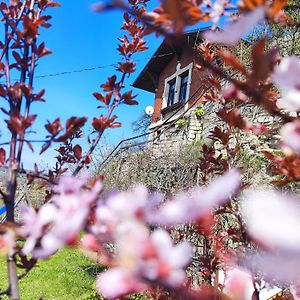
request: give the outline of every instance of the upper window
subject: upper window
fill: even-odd
[[[168,107],[180,102],[184,102],[188,100],[189,96],[189,88],[191,77],[192,63],[191,63],[187,66],[183,68],[182,69],[180,63],[178,63],[176,70],[176,72],[171,76],[165,79],[165,85],[163,106],[162,108]]]
[[[175,91],[176,85],[176,81],[175,79],[173,80],[172,81],[168,83],[168,94],[167,105],[169,106],[174,104],[175,102]]]
[[[184,74],[180,76],[180,81],[179,98],[179,102],[183,102],[187,100],[187,94],[188,82],[189,74],[190,73],[186,72]]]

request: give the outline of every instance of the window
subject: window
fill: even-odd
[[[188,83],[189,73],[187,72],[180,76],[180,81],[179,98],[179,102],[183,102],[187,100],[187,93]]]
[[[168,83],[168,95],[167,106],[173,105],[175,102],[174,103],[175,98],[175,94],[176,80],[172,80],[172,81]]]
[[[163,103],[162,110],[175,104],[183,103],[187,101],[189,97],[189,88],[191,81],[191,76],[193,63],[191,63],[185,67],[181,69],[181,64],[178,62],[175,73],[169,77],[165,79],[165,86],[163,96]]]

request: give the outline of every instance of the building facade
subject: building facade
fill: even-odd
[[[210,136],[210,132],[217,126],[222,127],[227,125],[216,115],[222,105],[209,100],[209,94],[214,88],[212,82],[213,78],[209,72],[200,66],[199,57],[200,53],[198,47],[203,42],[202,33],[209,28],[204,28],[185,33],[181,38],[172,43],[167,39],[164,40],[132,85],[135,87],[150,92],[154,94],[154,110],[150,127],[151,135],[150,139],[154,141],[154,146],[179,147],[183,144],[200,140],[207,142]],[[253,109],[253,106],[246,105],[240,109],[245,117],[258,124],[269,124],[273,122],[273,119],[261,110]],[[258,140],[258,137],[253,134],[248,134],[241,142],[247,148],[268,148],[265,144]],[[227,84],[224,80],[221,87],[226,88]]]

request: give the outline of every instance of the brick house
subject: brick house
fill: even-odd
[[[192,142],[207,137],[213,123],[216,125],[216,115],[212,113],[212,105],[205,102],[205,92],[210,89],[210,84],[208,84],[208,73],[199,67],[196,48],[202,40],[201,34],[209,28],[204,28],[187,32],[182,38],[171,44],[164,40],[134,82],[132,86],[149,92],[154,93],[154,113],[153,113],[150,127],[156,135],[160,135],[157,143],[161,144],[163,141],[169,145],[179,145],[188,141]]]
[[[216,115],[219,105],[210,101],[206,101],[206,94],[212,87],[208,79],[210,75],[206,70],[200,68],[198,60],[199,52],[196,47],[203,41],[202,37],[202,33],[210,28],[204,28],[187,32],[178,40],[174,43],[170,44],[167,39],[164,40],[133,83],[134,87],[150,92],[154,94],[154,111],[152,117],[150,128],[152,132],[151,138],[156,138],[154,145],[175,146],[179,147],[186,142],[193,142],[199,140],[207,140],[210,132],[215,126],[221,127],[225,125]],[[262,123],[266,124],[272,122],[269,116],[250,105],[246,105],[240,109],[242,114],[258,123]],[[246,148],[252,147],[257,149],[258,146],[265,147],[258,139],[256,135],[249,135],[242,142]],[[226,86],[226,82],[222,82],[223,87]]]

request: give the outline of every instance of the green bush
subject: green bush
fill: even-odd
[[[205,110],[201,108],[197,108],[195,111],[195,114],[197,118],[201,118],[205,113]]]
[[[178,120],[177,119],[176,125],[179,127],[183,127],[188,124],[188,120],[183,118]]]

